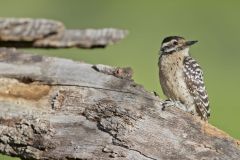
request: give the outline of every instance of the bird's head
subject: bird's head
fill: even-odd
[[[174,36],[170,36],[165,38],[164,39],[161,46],[160,53],[164,55],[165,54],[170,54],[178,52],[183,50],[187,50],[187,53],[189,48],[189,47],[199,41],[188,41],[183,38],[184,37]]]

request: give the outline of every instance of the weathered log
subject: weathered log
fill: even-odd
[[[18,18],[20,19],[14,18],[0,18],[0,47],[24,47],[53,48],[67,48],[71,47],[86,48],[91,48],[104,47],[110,44],[114,44],[122,39],[127,35],[127,31],[113,28],[97,29],[70,30],[66,29],[64,25],[60,22],[52,20],[42,19]]]
[[[175,159],[194,160],[198,159],[227,160],[240,159],[240,150],[238,141],[237,141],[218,129],[209,124],[202,121],[198,118],[175,108],[168,108],[162,112],[162,102],[159,98],[148,92],[129,78],[131,74],[128,69],[112,68],[108,66],[99,65],[93,66],[90,64],[57,58],[44,57],[37,55],[24,54],[14,49],[0,49],[0,152],[9,155],[18,156],[24,159],[111,159],[121,160],[126,159],[146,160]]]

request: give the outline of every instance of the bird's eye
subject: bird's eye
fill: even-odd
[[[178,45],[178,42],[176,41],[173,42],[174,45]]]

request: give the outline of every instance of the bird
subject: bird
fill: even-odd
[[[184,38],[179,36],[170,36],[163,39],[160,50],[160,54],[158,63],[160,84],[162,88],[164,94],[168,99],[163,103],[163,107],[170,106],[174,106],[181,109],[194,115],[200,116],[206,122],[210,116],[210,108],[208,95],[206,89],[204,82],[203,72],[200,66],[195,59],[191,57],[189,53],[189,49],[192,45],[197,43],[199,41],[188,41]]]

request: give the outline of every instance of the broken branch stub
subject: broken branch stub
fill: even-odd
[[[116,75],[118,68],[102,65],[93,66],[90,64],[57,58],[44,57],[36,55],[25,54],[18,50],[2,48],[0,51],[0,152],[8,155],[12,155],[20,157],[24,159],[60,159],[64,160],[71,159],[111,159],[122,160],[129,159],[146,160],[177,159],[191,160],[200,159],[237,160],[240,156],[239,143],[225,133],[209,124],[202,121],[198,118],[175,108],[169,108],[164,111],[161,110],[162,102],[159,98],[148,92],[129,78],[130,72],[119,71],[123,76]]]
[[[85,48],[101,48],[111,44],[113,44],[121,40],[129,33],[125,30],[111,28],[97,29],[86,29],[78,30],[66,29],[62,22],[52,20],[42,19],[18,18],[0,18],[0,47],[27,47],[50,48],[68,48],[72,47]]]

